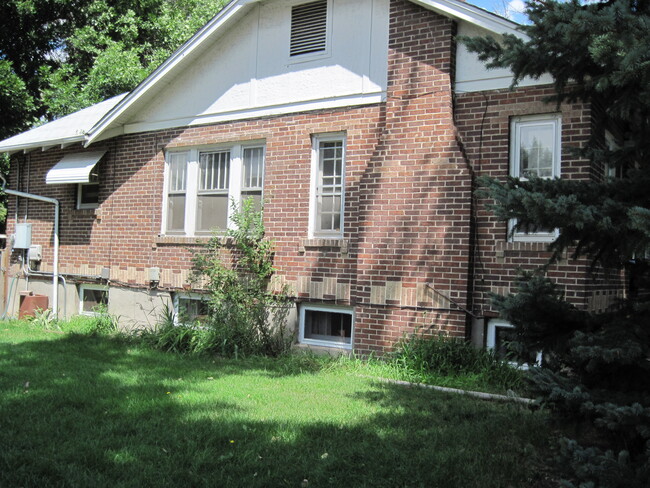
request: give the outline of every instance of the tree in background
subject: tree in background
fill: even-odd
[[[602,272],[625,271],[629,280],[629,293],[616,309],[600,315],[577,309],[565,301],[559,289],[539,272],[522,276],[517,294],[496,299],[502,316],[515,325],[514,349],[523,356],[543,349],[546,363],[530,373],[536,390],[555,411],[581,427],[581,435],[563,441],[560,465],[568,469],[565,486],[647,487],[650,476],[650,302],[647,258],[650,246],[650,0],[616,0],[592,2],[541,0],[526,3],[531,24],[520,28],[530,38],[526,42],[508,34],[499,42],[489,38],[464,39],[467,45],[490,67],[511,68],[516,82],[527,76],[536,78],[547,72],[553,76],[557,95],[549,102],[590,101],[601,115],[591,142],[580,151],[597,168],[610,168],[618,177],[604,177],[599,181],[580,181],[531,179],[483,180],[484,190],[493,199],[495,215],[502,221],[516,219],[519,228],[558,228],[561,234],[551,246],[556,260],[567,249],[577,256],[589,256]]]
[[[54,119],[134,88],[140,82],[198,29],[219,11],[227,1],[223,0],[6,0],[0,3],[0,103],[4,110],[0,122],[0,139],[8,137],[37,123]]]

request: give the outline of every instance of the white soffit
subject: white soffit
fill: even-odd
[[[72,153],[65,156],[51,169],[48,172],[46,178],[46,184],[53,184],[88,183],[90,180],[90,174],[93,168],[103,156],[106,151],[97,151],[93,152]]]
[[[178,71],[182,70],[195,59],[210,42],[247,12],[252,6],[262,0],[232,0],[221,11],[152,73],[137,87],[103,116],[87,134],[85,146],[112,137],[117,133],[124,133],[124,124],[128,124],[131,115],[149,100],[153,99],[158,91],[167,83],[171,82]],[[469,22],[496,34],[509,33],[523,38],[527,37],[518,30],[519,25],[502,17],[460,0],[408,0],[415,4],[448,17]]]

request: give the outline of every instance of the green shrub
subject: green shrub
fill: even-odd
[[[202,349],[228,356],[249,355],[279,356],[288,353],[295,337],[286,329],[286,320],[290,306],[286,289],[282,288],[279,293],[270,291],[271,279],[275,272],[273,265],[273,243],[265,237],[265,231],[261,212],[255,210],[252,199],[246,199],[240,206],[233,202],[233,228],[228,230],[225,236],[215,235],[201,252],[196,253],[193,259],[193,270],[195,281],[203,283],[208,291],[209,320],[204,325],[209,332],[204,333],[193,327],[199,337]]]

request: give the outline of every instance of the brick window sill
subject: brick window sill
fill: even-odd
[[[498,243],[496,249],[497,257],[506,257],[504,256],[520,253],[539,253],[546,254],[550,253],[549,248],[550,242],[518,242],[504,242]]]

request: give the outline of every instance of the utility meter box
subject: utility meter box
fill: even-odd
[[[13,248],[16,249],[29,249],[31,245],[32,241],[32,223],[17,223],[15,230]]]
[[[42,246],[40,245],[32,245],[29,247],[28,254],[28,261],[33,262],[38,262],[42,261]]]

